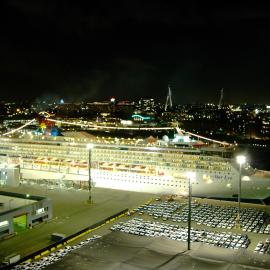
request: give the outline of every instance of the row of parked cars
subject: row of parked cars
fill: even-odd
[[[38,270],[43,269],[52,264],[60,260],[65,256],[72,251],[80,248],[85,245],[90,243],[101,237],[102,236],[96,235],[86,239],[85,241],[81,241],[79,244],[71,246],[68,245],[61,249],[59,249],[55,252],[53,252],[46,256],[43,256],[40,260],[29,262],[29,261],[16,265],[12,268],[10,269],[19,270]]]
[[[270,239],[266,239],[265,242],[261,241],[258,243],[254,251],[255,253],[264,254],[270,254]]]
[[[141,218],[134,218],[126,222],[120,222],[112,226],[111,229],[113,231],[120,231],[122,232],[140,236],[155,237],[165,237],[169,238],[173,240],[183,241],[187,241],[188,237],[188,228],[173,224],[163,223],[152,221],[147,221]],[[247,235],[238,234],[229,232],[214,232],[192,228],[191,229],[191,242],[203,242],[210,245],[234,249],[247,248],[250,242],[250,241]]]
[[[219,206],[203,203],[205,204],[200,204],[194,201],[191,205],[192,211],[192,215],[191,220],[195,222],[199,225],[203,224],[209,227],[216,228],[231,229],[235,227],[236,218],[238,213],[238,208],[230,206]],[[175,222],[188,222],[188,207],[186,203],[173,202],[169,202],[160,202],[149,204],[145,204],[134,210],[140,215],[145,213],[151,216],[155,219],[161,218],[165,221],[166,220],[171,220]],[[270,218],[269,214],[264,211],[258,209],[250,208],[241,208],[240,215],[240,221],[241,227],[243,231],[268,234],[270,233]]]

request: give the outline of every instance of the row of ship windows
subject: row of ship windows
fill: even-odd
[[[136,152],[130,151],[126,153],[121,151],[117,152],[114,150],[94,149],[92,155],[93,153],[93,157],[97,156],[98,159],[101,156],[118,156],[121,158],[129,158],[133,156],[138,156],[138,152]],[[219,157],[213,157],[194,155],[172,154],[164,154],[159,153],[158,157],[167,159],[169,158],[173,158],[177,160],[181,159],[182,160],[191,160],[210,161],[215,160]],[[60,154],[73,154],[87,157],[88,156],[88,152],[86,151],[82,151],[82,149],[78,148],[70,150],[58,150],[58,148],[55,148],[51,149],[46,146],[42,147],[39,147],[35,149],[37,151],[52,153],[58,152]],[[148,157],[146,158],[152,157],[156,159],[157,155],[156,154],[148,153],[143,153],[143,157]],[[20,151],[24,151],[24,150],[28,153],[29,149],[28,145],[25,149],[20,149]]]
[[[220,171],[216,171],[215,173],[217,176],[218,178],[218,175],[221,175],[225,177],[226,178],[232,178],[232,176],[230,172],[225,173]],[[179,172],[183,172],[184,174],[185,170],[181,168],[166,168],[167,173],[169,171],[174,172],[178,171]],[[43,164],[41,165],[44,166],[46,165],[48,168],[48,166],[52,166],[56,164]],[[32,165],[32,161],[30,161],[25,160],[24,163],[28,163],[30,162]],[[94,164],[93,163],[92,168],[97,168],[96,166],[97,164],[94,165]],[[205,170],[206,173],[210,171]],[[178,177],[177,176],[173,174],[174,177]],[[129,171],[129,169],[125,170],[128,171]],[[139,176],[137,177],[141,177],[143,176]],[[58,165],[60,165],[59,163]]]
[[[174,178],[155,178],[151,177],[152,181],[154,180],[156,182],[169,182],[174,183],[172,182],[179,183],[187,183],[187,179],[181,178],[180,179]],[[221,176],[217,174],[213,175],[205,175],[204,174],[203,179],[209,177],[211,180],[216,181],[228,180],[232,180],[232,176],[230,175],[224,175],[222,174]],[[95,174],[96,177],[103,178],[101,177],[112,178],[111,173],[97,172]],[[148,176],[138,175],[132,175],[132,178],[137,178],[145,180],[148,180],[149,178]],[[124,177],[125,178],[129,179],[131,175],[127,174],[122,174],[121,177],[119,175],[119,178]],[[176,177],[178,176],[174,176],[172,177]]]
[[[168,186],[169,188],[169,186],[173,187],[188,188],[188,186],[187,185],[183,185],[179,184],[177,185],[161,183],[151,182],[140,181],[132,180],[116,179],[119,181],[124,182],[135,183],[146,184],[163,186]],[[115,179],[113,178],[107,180],[111,181],[115,181]],[[100,179],[104,179],[102,178],[100,177]],[[96,178],[99,179],[99,177]]]
[[[149,155],[146,153],[142,153],[144,152],[134,154],[130,153],[128,154],[124,154],[120,152],[118,153],[112,152],[108,153],[104,152],[99,152],[101,153],[92,153],[93,157],[96,158],[112,156],[121,158],[133,159],[134,157],[138,158],[139,157],[148,159],[150,158],[157,159],[165,161],[165,160],[172,159],[173,161],[177,161],[181,160],[183,161],[187,161],[191,160],[193,162],[216,162],[218,158],[207,158],[209,157],[194,158],[194,156],[181,156],[169,155],[163,156],[165,155]],[[224,159],[219,159],[222,160]]]
[[[156,162],[151,162],[150,165],[148,161],[143,164],[147,163],[147,165],[153,166],[157,165],[161,167],[163,166],[167,168],[167,167],[171,170],[178,170],[179,166],[180,168],[201,169],[212,170],[219,171],[217,170],[227,171],[231,171],[231,167],[224,166],[223,164],[218,165],[214,166],[201,165],[189,164],[190,165],[182,164],[178,164],[170,163],[164,164]],[[118,162],[114,159],[103,159],[105,160],[100,162],[111,162],[116,163]],[[132,165],[139,165],[142,163],[139,161],[135,162],[135,161],[131,163],[127,163],[127,164]],[[22,157],[27,158],[32,158],[32,156],[25,156],[25,155]],[[62,157],[56,154],[56,155],[53,156],[56,157]],[[119,163],[123,162],[123,160],[119,160]]]
[[[134,158],[141,159],[149,159],[153,158],[153,159],[166,162],[167,160],[178,161],[187,162],[189,161],[202,163],[205,162],[209,163],[210,162],[215,162],[213,163],[220,162],[225,162],[225,160],[223,159],[217,160],[219,159],[211,159],[213,160],[207,159],[198,159],[194,160],[194,158],[188,158],[190,157],[182,158],[176,158],[172,156],[162,157],[164,156],[158,157],[160,156],[150,156],[143,153],[141,153],[134,155],[131,154],[127,155],[123,155],[120,153],[103,153],[103,152],[99,154],[92,154],[92,156],[95,160],[96,157],[98,159],[104,157],[112,157],[117,158],[134,159]],[[228,162],[227,159],[226,162]]]
[[[218,156],[203,156],[198,154],[194,155],[175,153],[151,153],[143,152],[143,156],[147,157],[147,158],[151,157],[158,158],[162,158],[166,159],[171,158],[179,160],[179,159],[184,160],[190,160],[195,161],[193,160],[204,161],[215,161],[219,159],[223,160],[223,158]],[[138,152],[136,151],[123,152],[121,151],[116,152],[115,150],[114,150],[95,149],[93,154],[99,156],[109,155],[125,157],[129,158],[130,157],[134,156],[138,156]]]
[[[215,172],[215,174],[214,176],[212,175],[216,180],[222,180],[221,177],[222,176],[225,180],[232,179],[232,177],[231,173],[225,173],[225,174],[221,172]],[[36,168],[40,166],[45,167],[56,167],[56,165],[58,169],[59,165],[40,164],[39,164],[33,166]],[[178,178],[178,179],[181,178],[182,175],[178,175],[173,173],[172,176]],[[181,172],[185,173],[185,171],[181,169],[178,168],[171,171],[175,172],[177,169],[177,171],[181,171]],[[159,181],[169,181],[171,180],[160,178]],[[76,171],[79,171],[79,169],[77,168],[70,168]],[[136,177],[142,177],[147,178],[147,176],[143,176],[141,175],[139,176],[133,176]],[[33,162],[27,164],[34,165],[32,164],[32,163]],[[23,162],[26,164],[28,163],[27,162]],[[168,168],[167,171],[169,171]],[[125,176],[128,177],[128,175]],[[96,167],[91,167],[94,168]],[[109,175],[111,174],[106,174]],[[205,172],[207,172],[206,170]]]
[[[167,179],[150,179],[155,183],[165,182],[174,183],[181,183],[181,182],[185,183],[188,181],[181,180],[183,181],[178,181]],[[99,178],[103,178],[105,177],[111,179],[115,179],[115,177],[110,177],[110,175],[96,175],[95,177]],[[148,177],[138,176],[134,176],[131,178],[137,178],[141,179],[145,181],[149,181],[150,180],[146,178]],[[129,179],[129,176],[122,176],[125,177],[124,179]],[[116,179],[122,179],[120,176],[119,178]],[[137,182],[137,179],[136,180]]]
[[[45,156],[50,156],[62,158],[66,158],[68,154],[68,156],[72,155],[72,157],[77,156],[75,157],[82,159],[83,157],[86,161],[86,157],[84,158],[81,154],[81,153],[74,154],[70,154],[64,153],[64,155],[61,151],[57,151],[51,152],[43,150],[44,151],[37,151],[29,150],[27,151],[5,151],[5,154],[12,155],[19,155],[32,157]]]
[[[171,171],[172,173],[177,171],[179,172],[183,172],[184,174],[185,170],[182,168],[166,168],[166,171]],[[44,167],[44,165],[51,166],[61,166],[59,165],[63,166],[64,165],[60,163],[62,162],[58,162],[57,164],[42,164]],[[34,162],[34,160],[29,160],[25,159],[24,162],[24,163],[33,164]],[[97,165],[99,164],[92,164],[92,168],[94,169],[95,168],[99,169],[101,168]],[[220,172],[216,172],[216,173],[224,175],[224,172],[218,171]],[[228,173],[225,173],[225,175],[229,175],[230,177],[231,173],[230,172],[226,172]],[[126,171],[131,171],[130,168],[126,168],[125,172]],[[150,169],[154,169],[156,168],[152,168]],[[144,172],[144,170],[141,171]],[[68,164],[63,164],[66,165]],[[114,169],[116,169],[115,167]]]
[[[223,166],[226,164],[219,164],[215,166],[200,165],[196,165],[191,163],[190,165],[184,164],[168,163],[164,164],[156,162],[152,162],[148,165],[156,165],[169,167],[166,169],[173,170],[179,170],[178,166],[179,167],[187,169],[187,168],[194,169],[201,169],[217,171],[231,171],[231,167],[229,166]],[[112,161],[116,162],[116,160],[111,158],[107,158],[109,159],[104,159],[103,163],[104,162],[108,162]],[[58,157],[60,156],[56,154],[53,156]],[[130,164],[132,165],[137,162],[133,161],[134,162]],[[137,164],[141,163],[138,159]],[[122,159],[118,161],[120,162],[124,160]],[[31,156],[28,157],[31,158]],[[25,155],[24,157],[26,157]],[[147,163],[149,163],[148,161]]]
[[[224,166],[224,164],[222,164],[214,166],[201,165],[189,164],[190,165],[182,164],[178,164],[170,163],[164,164],[156,162],[151,162],[149,165],[149,162],[145,162],[144,164],[146,165],[159,166],[160,168],[165,167],[166,170],[170,170],[174,171],[184,169],[197,169],[204,170],[221,171],[225,171],[229,172],[231,171],[231,167]],[[139,161],[135,162],[135,161],[132,163],[128,163],[127,161],[127,165],[138,165],[142,162]],[[117,162],[116,160],[112,159],[103,159],[105,160],[101,162]],[[119,160],[119,163],[123,162],[123,160]]]
[[[185,185],[187,182],[187,180],[185,179],[178,180],[165,178],[151,178],[151,181],[155,184],[157,184],[161,182],[174,183],[181,184],[181,183]],[[101,178],[101,179],[105,177],[111,179],[115,179],[116,177],[112,177],[111,178],[111,174],[107,173],[96,173],[94,177]],[[134,181],[138,182],[140,179],[144,181],[150,181],[149,177],[145,176],[139,176],[135,175],[131,177],[134,179],[134,178],[138,178],[138,181],[137,179]],[[130,179],[130,175],[125,175],[125,174],[120,177],[118,177],[116,178],[118,179],[122,179],[122,177],[125,179]]]
[[[220,174],[224,172],[225,171],[227,171],[228,176],[229,175],[231,170],[231,167],[226,167],[222,166],[216,167],[207,167],[199,166],[201,167],[195,166],[183,166],[179,168],[180,167],[170,167],[169,165],[167,169],[166,167],[166,170],[171,171],[183,171],[181,170],[189,168],[192,169],[199,169],[209,171],[209,170],[212,171],[219,171],[218,173]]]
[[[229,165],[229,163],[227,162],[219,161],[221,162],[216,161],[214,162],[202,161],[198,161],[194,162],[193,160],[188,160],[182,161],[184,160],[163,159],[150,159],[149,157],[141,155],[142,156],[137,156],[133,158],[129,156],[129,157],[120,157],[109,155],[99,155],[101,156],[93,157],[91,158],[94,160],[102,160],[105,162],[110,160],[119,161],[125,160],[128,162],[135,162],[146,161],[150,163],[153,162],[157,162],[160,164],[176,164],[174,165],[184,164],[189,165],[187,164],[207,165],[211,164],[212,166],[221,165],[219,164],[225,165]]]
[[[118,157],[121,160],[125,159],[129,160],[133,160],[132,157],[136,157],[136,159],[141,160],[149,160],[149,156],[153,156],[154,159],[157,159],[157,155],[151,155],[147,154],[147,153],[140,156],[136,153],[132,153],[132,151],[127,155],[123,155],[123,152],[115,153],[115,151],[110,151],[106,150],[99,153],[93,154],[93,159],[98,158],[96,159],[105,158],[110,158],[112,155],[116,161]],[[184,162],[194,162],[194,160],[197,160],[197,162],[204,163],[209,161],[213,159],[209,157],[204,157],[198,156],[198,157],[191,155],[178,155],[161,154],[160,158],[161,162],[165,162],[169,159],[172,159],[172,162],[177,161],[179,162],[179,157],[181,157],[181,161]],[[48,148],[41,148],[35,149],[36,151],[34,152],[39,152],[39,153],[44,155],[45,153],[49,155],[50,153],[55,155],[56,154],[62,155],[64,156],[69,155],[73,155],[78,156],[81,158],[87,158],[88,154],[88,152],[81,153],[83,152],[81,151],[67,151],[69,150],[64,151],[60,150],[52,149]],[[15,149],[17,151],[15,152],[25,153],[29,153],[29,147],[25,149],[22,149],[16,146],[15,145],[14,150],[8,151],[7,152],[13,153]],[[30,151],[33,152],[33,149]]]
[[[223,166],[223,164],[221,164],[218,166],[198,166],[193,165],[189,166],[181,166],[181,164],[172,164],[168,163],[166,167],[165,166],[166,170],[177,171],[182,170],[187,168],[194,169],[208,170],[219,171],[231,171],[231,167]],[[161,169],[162,168],[162,164],[155,162],[155,163],[153,162],[152,166],[158,165]],[[98,162],[93,161],[93,167],[98,164],[99,164],[100,161]],[[139,161],[138,163],[131,163],[127,165],[135,165],[135,166],[139,165]],[[116,163],[115,160],[109,160],[100,162],[108,162],[113,161],[113,163]],[[29,158],[31,159],[33,157],[29,156],[23,156],[23,158]]]
[[[147,157],[152,156],[156,158],[158,154],[159,157],[168,158],[182,159],[193,160],[204,160],[208,161],[215,160],[218,158],[223,159],[222,157],[216,156],[210,157],[212,156],[206,156],[195,154],[187,154],[171,152],[167,153],[151,153],[145,151],[142,155]],[[84,148],[76,147],[70,147],[63,150],[58,150],[56,146],[52,145],[34,145],[34,143],[30,149],[37,151],[45,152],[50,153],[48,152],[54,153],[56,152],[65,154],[70,153],[82,156],[87,156],[88,152]],[[102,156],[105,154],[114,155],[114,156],[119,155],[123,158],[133,156],[138,156],[138,151],[136,151],[128,150],[130,151],[114,150],[98,148],[94,148],[93,155]],[[19,146],[15,143],[10,143],[7,145],[11,146],[11,150],[22,151],[29,151],[29,144],[22,144]]]

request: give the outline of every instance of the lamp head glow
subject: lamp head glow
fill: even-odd
[[[244,164],[246,161],[246,157],[243,155],[238,155],[236,158],[237,163],[240,165]]]
[[[186,177],[191,180],[194,181],[196,177],[196,173],[194,172],[189,171],[189,172],[186,173]]]
[[[89,142],[86,146],[87,149],[90,150],[94,148],[94,145],[90,143]]]
[[[151,147],[152,146],[148,147],[145,147],[145,150],[151,150],[155,151],[159,149],[158,148],[153,146]]]
[[[250,177],[248,176],[243,176],[241,180],[244,181],[250,181]]]

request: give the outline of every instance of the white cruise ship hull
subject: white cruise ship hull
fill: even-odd
[[[92,184],[96,187],[149,193],[156,194],[165,194],[188,195],[188,185],[187,181],[180,181],[169,176],[144,176],[135,173],[113,172],[95,169],[91,169]],[[231,198],[237,196],[238,192],[238,178],[233,181],[220,180],[220,182],[216,182],[208,183],[203,180],[203,173],[197,172],[196,175],[197,180],[192,185],[192,192],[193,196],[204,197],[212,197]],[[22,169],[21,172],[24,179],[42,180],[47,179],[54,180],[59,183],[64,183],[70,181],[78,184],[79,183],[83,186],[87,186],[89,181],[87,171],[83,169],[73,173],[52,172],[54,171],[39,170],[37,169]],[[242,181],[242,198],[266,199],[270,193],[270,179],[250,177],[249,181]]]
[[[192,186],[192,192],[193,196],[216,197],[226,197],[231,198],[237,196],[239,181],[239,166],[235,163],[231,149],[214,147],[196,148],[197,147],[183,148],[172,146],[154,146],[146,144],[140,144],[140,140],[132,140],[120,141],[113,138],[101,140],[97,137],[93,142],[95,147],[90,150],[86,148],[88,141],[64,137],[54,138],[48,137],[36,137],[31,139],[9,138],[0,138],[0,161],[5,163],[18,164],[21,168],[21,175],[23,179],[51,180],[68,185],[77,185],[87,188],[89,178],[88,173],[90,163],[92,183],[97,187],[161,194],[173,194],[186,195],[188,190],[187,172],[195,172],[196,176]],[[257,172],[248,167],[242,169],[242,198],[253,198],[264,199],[270,196],[270,172],[263,173]]]

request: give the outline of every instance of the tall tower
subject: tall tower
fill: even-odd
[[[171,110],[172,108],[172,97],[171,92],[170,85],[168,85],[168,93],[166,99],[165,107],[165,111],[167,111],[168,106]]]
[[[218,107],[220,110],[223,103],[223,87],[220,91],[220,97],[218,105]]]

